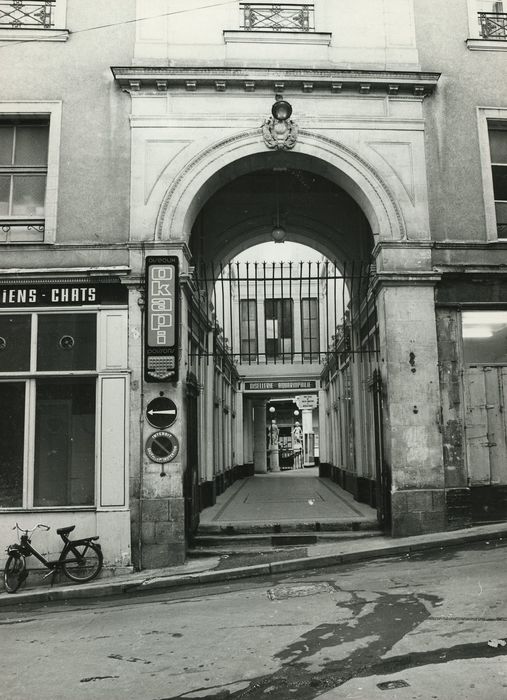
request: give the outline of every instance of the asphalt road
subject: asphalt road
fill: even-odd
[[[507,700],[507,544],[490,543],[473,547],[317,570],[289,576],[254,579],[156,594],[67,603],[14,607],[0,611],[1,697],[19,700],[141,699],[154,700],[185,698],[308,700],[313,698],[359,700]]]

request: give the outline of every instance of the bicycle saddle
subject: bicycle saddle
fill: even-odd
[[[57,534],[61,535],[63,534],[64,535],[68,534],[74,530],[75,529],[75,525],[71,526],[70,526],[62,528],[56,530]]]

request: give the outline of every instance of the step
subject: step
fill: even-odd
[[[300,531],[277,534],[268,534],[210,535],[197,534],[192,540],[192,549],[211,550],[215,548],[223,550],[234,549],[249,550],[265,548],[269,550],[274,547],[287,547],[302,546],[317,544],[325,544],[369,538],[383,535],[379,530],[365,530],[356,532],[347,531],[323,532]]]
[[[245,535],[258,536],[269,536],[295,534],[317,534],[321,536],[325,534],[338,533],[357,535],[359,533],[369,532],[373,531],[378,532],[378,520],[374,519],[337,520],[313,522],[290,521],[279,523],[263,521],[259,522],[211,523],[201,523],[198,528],[196,538],[206,536],[233,537]]]

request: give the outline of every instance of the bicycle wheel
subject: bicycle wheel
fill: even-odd
[[[86,582],[91,580],[97,576],[102,569],[103,557],[100,546],[90,542],[76,545],[72,544],[72,548],[66,553],[65,558],[62,563],[62,568],[65,575],[70,579],[77,582]]]
[[[26,563],[24,555],[16,555],[10,554],[7,560],[4,570],[4,584],[5,590],[9,593],[15,593],[21,584],[26,578]]]

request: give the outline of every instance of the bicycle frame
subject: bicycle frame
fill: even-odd
[[[77,540],[69,540],[66,534],[59,533],[64,543],[64,546],[58,559],[52,560],[47,559],[32,546],[31,541],[27,533],[20,536],[20,544],[13,544],[8,547],[8,552],[18,552],[26,557],[33,555],[38,560],[47,568],[51,570],[48,575],[47,573],[43,578],[55,573],[64,561],[67,554],[72,551],[78,561],[80,556],[75,550],[75,546],[89,543],[98,539],[98,537],[90,537]],[[101,547],[98,543],[96,546]]]

